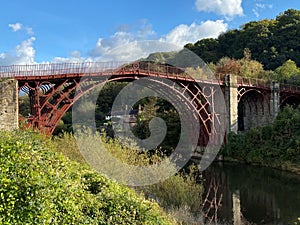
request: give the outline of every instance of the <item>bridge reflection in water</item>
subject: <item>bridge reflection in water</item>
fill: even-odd
[[[297,221],[300,214],[300,176],[292,173],[280,171],[268,168],[259,167],[230,163],[215,163],[208,168],[204,173],[205,182],[204,183],[205,189],[203,209],[203,215],[207,223],[232,224],[236,225],[241,224],[268,224],[272,225],[287,224],[293,224]]]

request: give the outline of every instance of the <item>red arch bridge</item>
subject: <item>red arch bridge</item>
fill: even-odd
[[[252,127],[270,123],[275,117],[279,109],[287,104],[299,105],[300,101],[300,86],[284,85],[265,80],[251,79],[231,75],[217,74],[213,77],[209,75],[191,75],[184,69],[168,65],[142,61],[130,63],[95,62],[53,64],[15,65],[0,67],[0,79],[12,79],[17,82],[18,92],[24,92],[29,95],[31,112],[30,117],[26,118],[26,123],[45,132],[46,134],[51,135],[63,115],[80,97],[96,87],[112,81],[124,81],[128,82],[148,77],[149,86],[155,89],[162,86],[173,93],[172,97],[184,103],[186,109],[193,111],[192,115],[200,120],[200,134],[199,145],[206,145],[210,139],[214,142],[222,142],[224,138],[224,130],[236,132],[247,130]],[[164,82],[167,80],[172,82]]]

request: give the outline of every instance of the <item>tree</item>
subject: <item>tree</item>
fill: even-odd
[[[186,48],[194,52],[198,55],[206,62],[212,62],[216,63],[220,57],[218,54],[220,54],[215,50],[219,48],[219,41],[216,39],[211,38],[208,38],[197,41],[194,45],[190,43],[184,46]]]
[[[244,50],[244,56],[242,59],[238,60],[238,62],[240,65],[240,69],[238,75],[246,77],[255,78],[262,78],[261,75],[263,74],[264,68],[263,70],[263,66],[260,62],[251,59],[251,53],[250,49],[246,48]]]
[[[224,57],[220,59],[216,66],[216,71],[217,73],[230,74],[238,74],[241,68],[240,69],[240,65],[237,60],[229,58],[230,57]]]
[[[281,66],[275,69],[274,74],[276,80],[280,82],[284,82],[286,83],[288,79],[289,79],[293,76],[295,76],[300,75],[300,70],[297,66],[295,62],[293,60],[289,59]]]
[[[223,33],[217,39],[203,39],[198,41],[194,44],[187,44],[185,47],[191,50],[201,57],[207,63],[211,62],[216,63],[222,58],[226,56],[232,59],[243,59],[243,52],[245,48],[251,49],[252,59],[257,61],[264,65],[264,69],[269,70],[273,70],[284,63],[288,59],[294,60],[299,67],[300,65],[300,10],[289,9],[282,13],[274,19],[266,19],[259,21],[251,21],[241,26],[240,29],[229,30]]]

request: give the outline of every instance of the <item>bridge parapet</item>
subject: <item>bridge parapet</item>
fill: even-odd
[[[117,68],[126,62],[83,62],[81,63],[73,63],[43,64],[22,65],[0,66],[0,78],[11,78],[25,76],[23,77],[30,76],[44,76],[64,74],[73,74],[94,73],[98,73],[106,71],[107,72],[113,72]]]
[[[280,84],[280,90],[282,91],[294,93],[300,93],[300,86],[296,85],[286,84]]]
[[[214,74],[214,76],[203,76],[200,74],[195,73],[191,74],[187,72],[185,68],[181,68],[166,64],[161,64],[145,61],[138,62],[92,62],[70,63],[63,63],[51,64],[53,63],[42,64],[22,65],[0,66],[0,78],[32,77],[52,76],[66,74],[79,74],[83,75],[86,74],[109,75],[131,73],[138,73],[146,75],[153,75],[178,79],[186,79],[200,81],[199,82],[223,85],[225,81],[225,74]],[[259,79],[240,77],[237,76],[237,84],[243,86],[251,86],[264,87],[266,88],[270,86],[270,81]]]
[[[42,79],[46,80],[50,77],[52,79],[56,77],[57,78],[62,75],[71,77],[75,75],[83,76],[87,75],[102,76],[128,74],[138,74],[146,76],[153,76],[181,80],[194,81],[217,85],[223,85],[225,74],[211,74],[203,76],[203,74],[199,74],[196,72],[191,73],[187,72],[185,68],[176,67],[168,64],[162,64],[145,61],[140,61],[138,62],[93,62],[71,63],[47,64],[20,65],[0,66],[0,78],[14,78],[18,80],[27,80]]]
[[[237,84],[240,86],[254,86],[264,88],[268,88],[269,90],[271,82],[270,80],[259,79],[253,78],[249,78],[245,77],[237,76]]]

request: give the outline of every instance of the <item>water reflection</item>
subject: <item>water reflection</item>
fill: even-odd
[[[241,224],[292,224],[300,217],[300,176],[290,173],[263,167],[258,167],[229,163],[215,163],[208,168],[204,173],[205,180],[204,184],[206,192],[204,196],[203,213],[207,223],[212,223],[217,221],[221,223],[232,224],[236,225]]]

